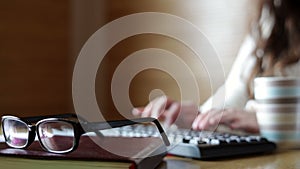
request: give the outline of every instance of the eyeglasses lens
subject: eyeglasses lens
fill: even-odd
[[[24,122],[14,119],[5,119],[3,122],[3,129],[6,142],[9,146],[16,148],[21,148],[25,146],[26,146],[29,136],[29,130],[28,126]]]
[[[60,121],[51,121],[49,122],[45,122],[41,123],[38,127],[38,133],[40,141],[45,148],[51,151],[56,152],[62,152],[71,150],[74,146],[75,142],[74,129],[72,125],[66,122]]]

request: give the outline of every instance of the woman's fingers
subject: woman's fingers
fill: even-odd
[[[148,103],[144,108],[140,107],[141,108],[135,108],[132,110],[132,114],[136,116],[144,117],[148,117],[161,118],[159,119],[164,118],[165,111],[168,109],[169,109],[170,105],[174,103],[173,102],[165,96],[163,96],[155,99]]]
[[[241,129],[247,132],[252,133],[259,133],[259,129],[256,117],[256,114],[253,112],[243,112],[238,114],[236,120],[233,121],[229,126],[233,129]]]
[[[141,116],[142,112],[144,111],[144,107],[137,107],[132,109],[132,114],[135,116]]]
[[[257,133],[259,130],[257,122],[255,113],[247,112],[243,110],[231,109],[221,109],[219,110],[211,110],[208,112],[204,114],[199,114],[195,120],[192,127],[195,130],[205,130],[216,129],[216,128],[219,124],[223,124],[226,125],[232,129],[244,130],[244,131],[253,133]]]
[[[180,109],[176,115],[173,119],[175,120],[174,122],[178,127],[183,128],[190,129],[192,126],[193,121],[195,120],[199,113],[198,106],[194,102],[190,101],[184,101],[186,102],[182,102],[179,106],[180,106]]]
[[[203,114],[199,114],[195,120],[193,124],[193,129],[199,130],[203,130],[214,129],[220,124],[226,124],[231,122],[234,118],[231,111],[227,111],[222,109],[218,110],[217,109],[213,109]]]
[[[198,120],[202,117],[199,117],[203,114],[199,114],[195,119],[192,124],[192,129],[195,130],[200,130],[199,124],[200,120]]]
[[[176,124],[182,126],[190,128],[193,121],[197,115],[198,113],[198,106],[192,102],[182,102],[174,101],[164,96],[156,98],[149,103],[143,108],[139,107],[140,108],[135,108],[132,110],[132,114],[136,116],[145,117],[152,117],[157,118],[161,121],[164,121],[164,125],[166,126],[170,126],[172,124],[176,122]],[[181,123],[185,123],[186,124],[181,124]]]
[[[167,104],[164,104],[164,98],[156,98],[150,102],[144,107],[140,107],[134,108],[132,109],[132,113],[134,116],[147,117],[153,117],[157,118],[162,110],[165,106]]]
[[[180,109],[181,107],[179,103],[175,102],[173,103],[172,103],[168,109],[164,111],[166,112],[163,113],[164,126],[167,127],[171,126],[171,124],[173,124],[177,118],[179,113],[180,113]]]
[[[167,101],[168,101],[167,97],[163,96],[161,97],[160,97],[156,99],[151,102],[152,104],[151,117],[158,118],[163,114],[167,107]]]
[[[192,128],[195,130],[201,130],[205,129],[208,125],[209,113],[204,113],[206,114],[199,114],[194,121],[192,125]]]
[[[153,105],[153,104],[151,101],[144,109],[142,113],[141,112],[141,117],[151,117],[151,113]]]
[[[231,109],[225,109],[223,110],[222,110],[221,114],[218,118],[218,123],[223,124],[229,124],[236,120],[237,116],[236,117],[237,113],[236,115],[237,112],[235,110]],[[215,120],[217,119],[212,119]]]

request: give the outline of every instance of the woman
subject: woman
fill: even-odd
[[[199,108],[199,112],[196,117],[194,116],[197,105],[190,103],[180,103],[172,100],[164,96],[151,101],[145,108],[134,108],[133,114],[139,116],[154,116],[166,121],[168,125],[173,123],[179,119],[191,124],[194,130],[204,130],[215,127],[219,124],[223,124],[228,126],[233,129],[238,129],[253,133],[257,133],[259,129],[256,119],[255,109],[251,108],[250,104],[253,97],[253,81],[255,77],[266,76],[300,76],[300,9],[300,0],[264,0],[260,8],[260,16],[254,27],[241,48],[240,51],[224,85],[210,98]],[[224,91],[226,94],[226,100],[218,103],[214,98],[218,98]]]

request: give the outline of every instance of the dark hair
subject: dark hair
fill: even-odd
[[[279,70],[282,75],[285,76],[284,68],[289,65],[293,64],[299,61],[300,57],[300,0],[264,0],[260,7],[260,12],[258,21],[255,24],[252,34],[256,42],[256,47],[253,52],[253,56],[256,57],[256,64],[248,80],[248,91],[250,98],[253,98],[253,91],[252,86],[254,78],[260,76],[273,76],[275,70]],[[271,21],[273,25],[270,30],[269,34],[266,38],[264,35],[264,26]],[[270,15],[266,17],[266,13]]]

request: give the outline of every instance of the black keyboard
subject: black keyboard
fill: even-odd
[[[226,133],[221,133],[205,131],[196,131],[184,129],[172,129],[167,131],[167,135],[171,144],[168,148],[168,154],[202,160],[209,159],[223,158],[246,155],[269,153],[276,149],[276,144],[260,136],[256,135],[241,135]],[[149,136],[159,137],[160,135],[156,129],[156,128],[152,126],[137,125],[135,126],[126,126],[122,128],[112,129],[108,132],[103,132],[104,136],[131,137],[151,137]]]
[[[168,150],[169,154],[198,159],[206,159],[221,158],[237,156],[256,154],[263,153],[268,153],[273,151],[276,149],[276,145],[272,142],[269,141],[265,138],[258,136],[249,136],[251,135],[243,136],[226,133],[218,133],[190,131],[188,134],[184,135],[181,142],[178,143]]]

